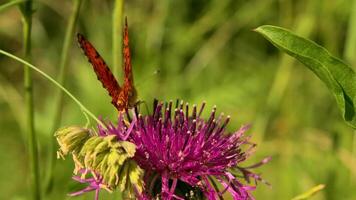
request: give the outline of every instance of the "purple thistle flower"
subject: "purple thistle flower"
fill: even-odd
[[[252,150],[256,145],[249,142],[249,137],[244,136],[245,131],[248,130],[249,126],[244,126],[237,131],[231,134],[225,134],[225,129],[230,119],[229,115],[224,121],[222,115],[216,118],[216,108],[214,107],[208,121],[200,117],[206,103],[203,103],[198,113],[195,104],[190,115],[188,104],[177,104],[175,109],[172,111],[172,102],[164,105],[155,101],[154,106],[154,113],[145,117],[138,113],[136,108],[132,118],[131,124],[126,123],[122,114],[120,114],[117,127],[110,123],[104,128],[99,126],[99,134],[104,136],[113,134],[117,136],[119,140],[128,140],[136,145],[136,153],[134,158],[140,167],[145,170],[145,176],[144,180],[146,185],[144,192],[138,199],[153,199],[159,197],[162,199],[184,199],[184,195],[188,197],[196,194],[190,194],[179,192],[182,185],[189,188],[188,192],[200,191],[204,197],[209,200],[222,199],[222,195],[227,191],[232,195],[233,199],[238,200],[245,200],[254,199],[249,192],[255,189],[255,186],[247,185],[243,184],[237,177],[243,176],[246,181],[250,183],[250,177],[256,181],[262,180],[259,175],[255,174],[249,170],[268,162],[271,158],[267,158],[252,166],[244,168],[238,165],[244,161],[252,154]],[[154,188],[160,183],[160,194],[155,193]],[[250,146],[246,151],[241,150],[244,145]],[[223,190],[217,187],[216,182],[220,183],[223,187]]]

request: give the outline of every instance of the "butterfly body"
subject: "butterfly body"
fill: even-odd
[[[123,37],[123,53],[124,63],[123,67],[124,75],[124,80],[121,88],[119,84],[102,57],[100,55],[94,47],[83,35],[79,34],[77,35],[80,46],[83,50],[89,61],[91,63],[99,81],[101,82],[103,86],[109,93],[112,98],[111,102],[116,108],[119,112],[124,111],[130,108],[134,107],[137,102],[137,92],[134,86],[130,52],[128,30],[127,21],[125,21],[125,25]]]
[[[131,86],[130,82],[129,81],[125,79],[123,89],[119,94],[115,104],[118,106],[116,106],[119,111],[134,107],[137,103],[137,92],[135,88],[136,87]]]

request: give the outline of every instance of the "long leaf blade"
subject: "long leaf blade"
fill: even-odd
[[[325,83],[334,96],[345,121],[352,127],[356,129],[356,117],[355,113],[356,95],[356,75],[352,68],[339,59],[333,56],[324,48],[312,41],[296,35],[288,30],[279,27],[268,25],[264,25],[254,30],[259,33],[268,40],[275,46],[284,52],[297,59],[311,70]]]

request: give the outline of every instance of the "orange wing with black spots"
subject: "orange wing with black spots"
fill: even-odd
[[[116,108],[117,106],[117,101],[119,97],[119,93],[120,93],[122,89],[120,87],[117,81],[107,65],[103,59],[94,47],[83,35],[79,34],[77,34],[78,41],[85,54],[92,65],[95,72],[99,81],[101,82],[103,86],[109,93],[109,94],[112,98],[112,103]]]

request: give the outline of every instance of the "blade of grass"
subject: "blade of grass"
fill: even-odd
[[[121,65],[122,56],[121,52],[122,34],[122,25],[124,9],[124,0],[115,0],[114,7],[114,9],[112,19],[112,44],[113,52],[112,56],[113,62],[113,72],[116,77],[121,77],[119,73],[119,69]]]
[[[345,59],[353,65],[354,65],[356,61],[355,59],[356,55],[355,56],[356,48],[356,1],[353,1],[353,5],[352,5],[349,18],[349,22],[348,27],[347,34],[345,42],[345,48],[344,55]]]
[[[58,83],[65,86],[65,76],[67,69],[68,57],[70,45],[72,44],[75,27],[76,26],[79,13],[82,2],[82,0],[75,0],[74,3],[72,12],[67,25],[66,30],[61,56],[59,68]],[[51,138],[50,143],[50,152],[48,155],[48,160],[47,175],[45,187],[45,191],[47,194],[50,193],[53,186],[53,171],[55,166],[56,158],[55,160],[56,150],[56,143],[54,137],[49,137]],[[55,130],[59,127],[62,118],[63,104],[64,95],[62,90],[60,90],[55,101],[55,106],[56,104],[53,123],[51,134],[55,132]]]
[[[2,54],[15,60],[27,66],[31,69],[34,70],[43,76],[52,83],[60,89],[74,101],[81,109],[81,110],[87,114],[95,121],[100,125],[103,126],[105,126],[102,122],[79,101],[76,97],[65,88],[61,85],[55,80],[50,76],[35,66],[20,58],[3,50],[0,49],[0,54]]]
[[[9,1],[9,2],[4,4],[0,6],[0,13],[6,10],[7,9],[13,7],[11,6],[15,6],[22,3],[26,1],[27,0],[11,0],[13,1]]]
[[[121,51],[122,45],[122,32],[123,32],[122,28],[122,24],[124,12],[124,0],[115,0],[114,3],[114,8],[112,18],[112,50],[113,68],[113,72],[114,76],[118,78],[119,81],[121,77],[120,68],[122,64],[122,55]],[[119,192],[118,197],[119,198],[123,197],[124,193],[120,193]]]
[[[353,65],[355,65],[356,63],[356,54],[355,56],[356,50],[356,0],[354,0],[350,12],[349,21],[346,39],[345,42],[345,46],[344,57],[347,61]],[[353,141],[351,149],[351,154],[355,159],[356,155],[356,132],[354,129],[353,134]],[[350,181],[351,183],[352,179],[350,176]]]
[[[304,193],[293,198],[292,200],[302,200],[309,199],[309,198],[325,188],[325,185],[324,184],[320,184],[312,188]]]
[[[27,123],[26,128],[28,136],[28,142],[30,165],[30,183],[32,195],[32,199],[37,200],[41,200],[41,192],[39,168],[38,149],[37,137],[34,126],[34,109],[33,94],[32,73],[29,67],[25,65],[24,68],[24,79],[26,118]],[[31,60],[31,41],[32,19],[32,15],[33,11],[32,4],[32,0],[28,0],[19,6],[23,16],[23,45],[24,55],[26,59]]]

